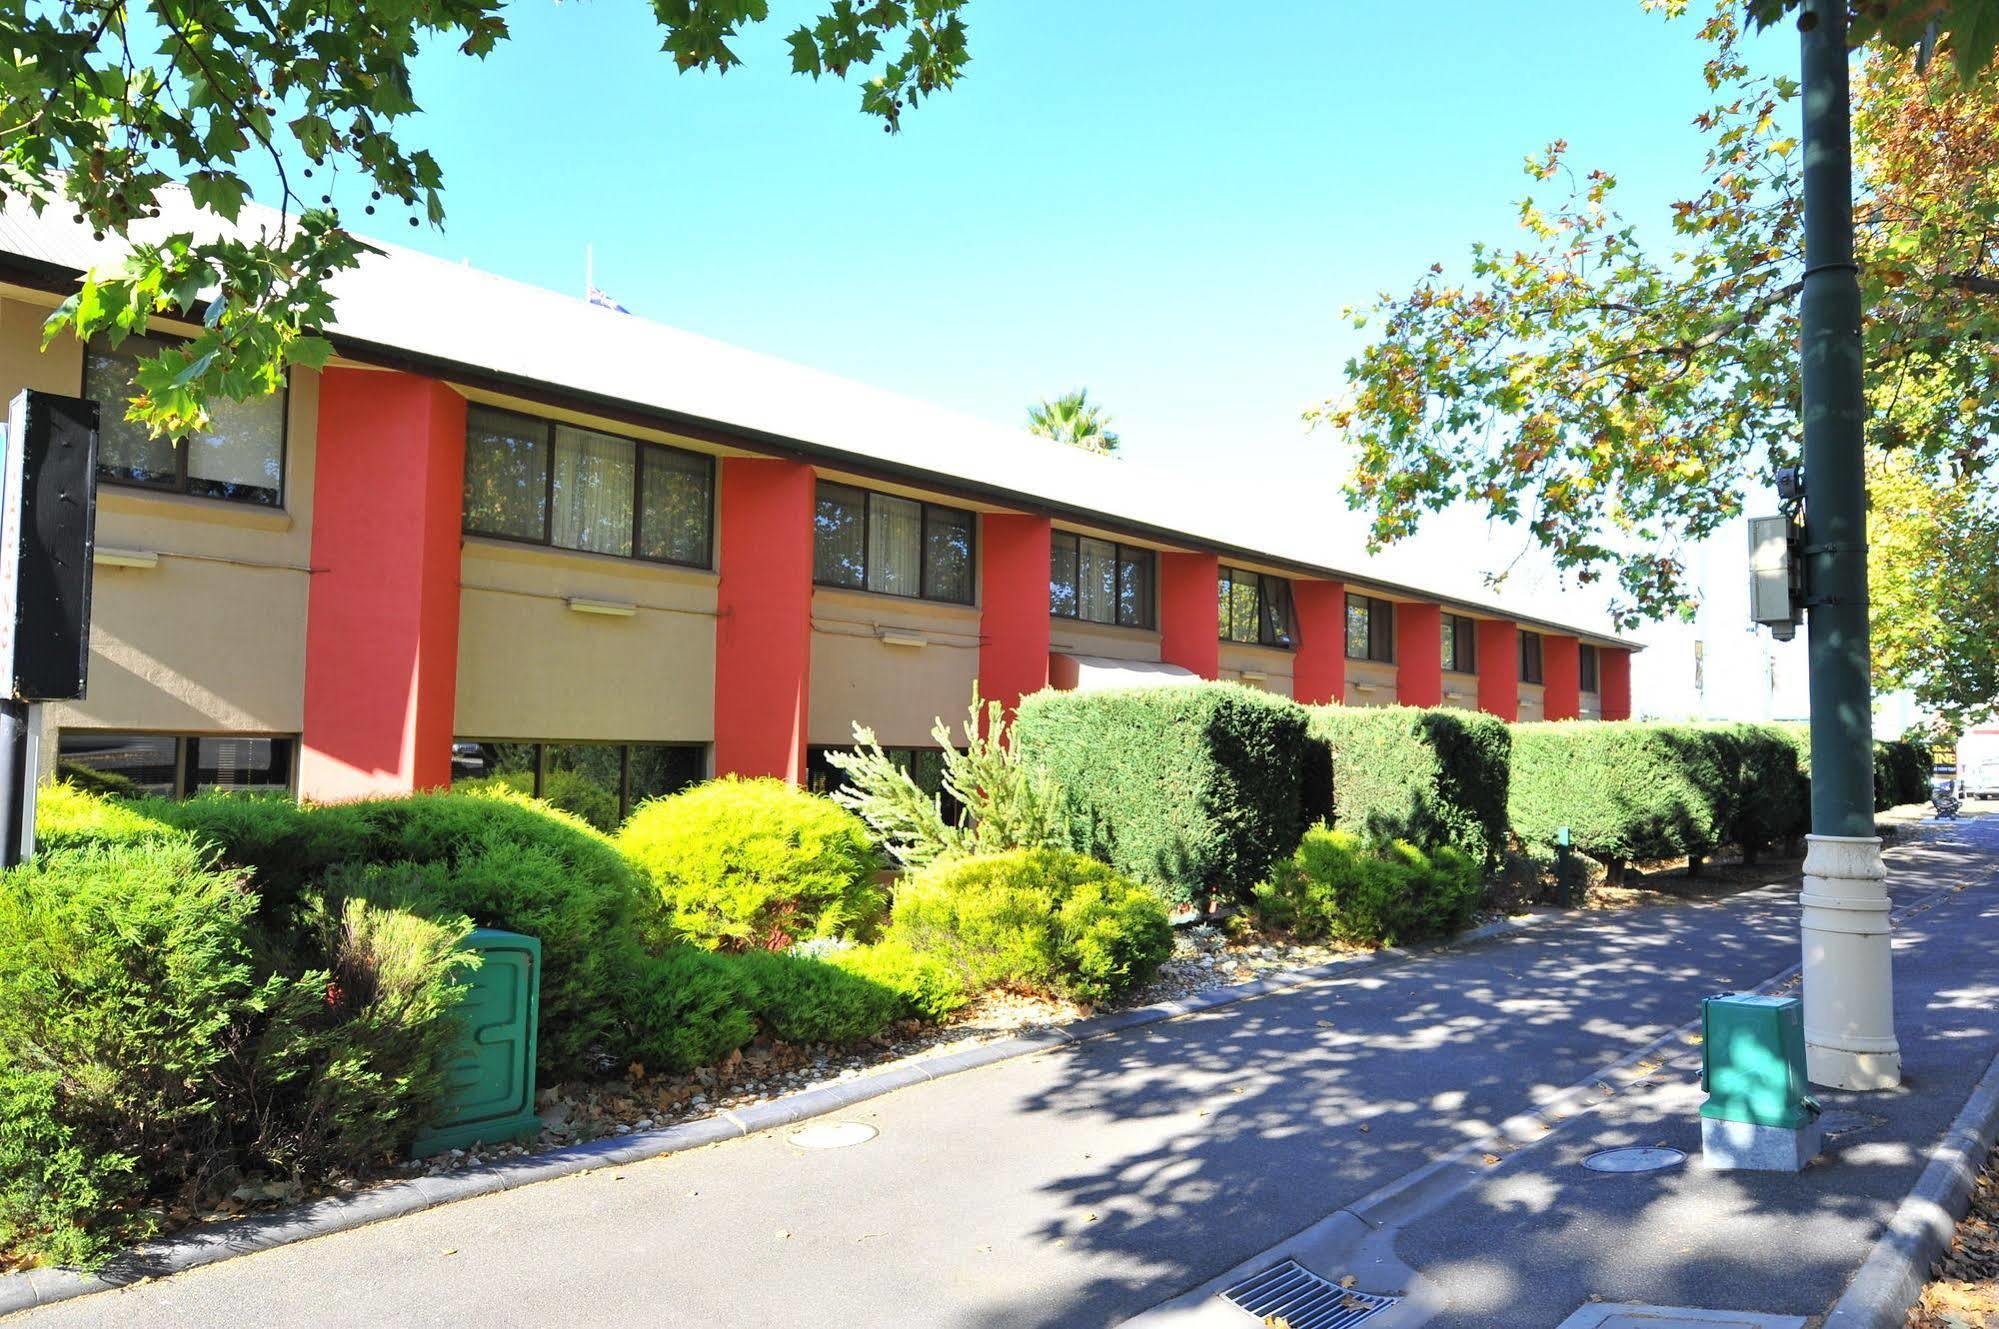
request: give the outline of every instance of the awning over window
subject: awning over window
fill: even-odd
[[[1089,691],[1131,687],[1184,685],[1202,682],[1200,676],[1182,667],[1163,663],[1066,654],[1058,652],[1050,654],[1049,671],[1049,686],[1058,690]]]

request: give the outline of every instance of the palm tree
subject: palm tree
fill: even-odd
[[[1120,437],[1110,429],[1110,419],[1099,406],[1089,402],[1087,388],[1067,393],[1052,401],[1045,399],[1028,409],[1029,432],[1088,451],[1107,455],[1117,451]]]

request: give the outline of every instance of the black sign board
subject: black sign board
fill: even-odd
[[[91,400],[25,390],[11,402],[0,481],[0,685],[12,699],[22,701],[81,700],[86,696],[94,535],[98,405]]]

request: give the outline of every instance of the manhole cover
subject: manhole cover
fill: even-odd
[[[1822,1130],[1827,1137],[1835,1137],[1870,1129],[1886,1124],[1885,1118],[1857,1111],[1835,1110],[1824,1113],[1819,1120]]]
[[[832,1149],[861,1144],[873,1139],[878,1133],[874,1127],[858,1122],[832,1122],[810,1125],[790,1134],[787,1139],[794,1146],[811,1149]]]
[[[1358,1292],[1313,1273],[1289,1258],[1223,1291],[1222,1298],[1266,1324],[1284,1324],[1296,1329],[1352,1329],[1397,1302],[1398,1298]]]
[[[1639,1173],[1666,1169],[1678,1166],[1686,1160],[1684,1151],[1667,1147],[1626,1147],[1600,1151],[1585,1158],[1582,1165],[1598,1172],[1619,1173]]]

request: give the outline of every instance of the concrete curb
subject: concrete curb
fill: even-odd
[[[1582,916],[1579,912],[1528,915],[1500,920],[1437,942],[1358,954],[1164,1002],[1115,1012],[939,1056],[902,1060],[851,1080],[820,1085],[773,1100],[662,1129],[604,1138],[542,1154],[500,1161],[458,1173],[393,1182],[349,1195],[326,1197],[292,1209],[202,1227],[131,1249],[92,1275],[60,1269],[34,1269],[0,1276],[0,1316],[162,1277],[222,1260],[419,1212],[450,1203],[608,1167],[624,1166],[821,1116],[917,1084],[1054,1048],[1090,1042],[1135,1028],[1310,985],[1363,968],[1403,961],[1524,931],[1547,919]]]
[[[1958,1220],[1967,1212],[1971,1194],[1985,1160],[1999,1136],[1999,1057],[1994,1058],[1962,1109],[1934,1149],[1914,1188],[1903,1200],[1870,1253],[1826,1319],[1822,1329],[1902,1329],[1907,1311],[1919,1298],[1934,1265],[1948,1247]]]

